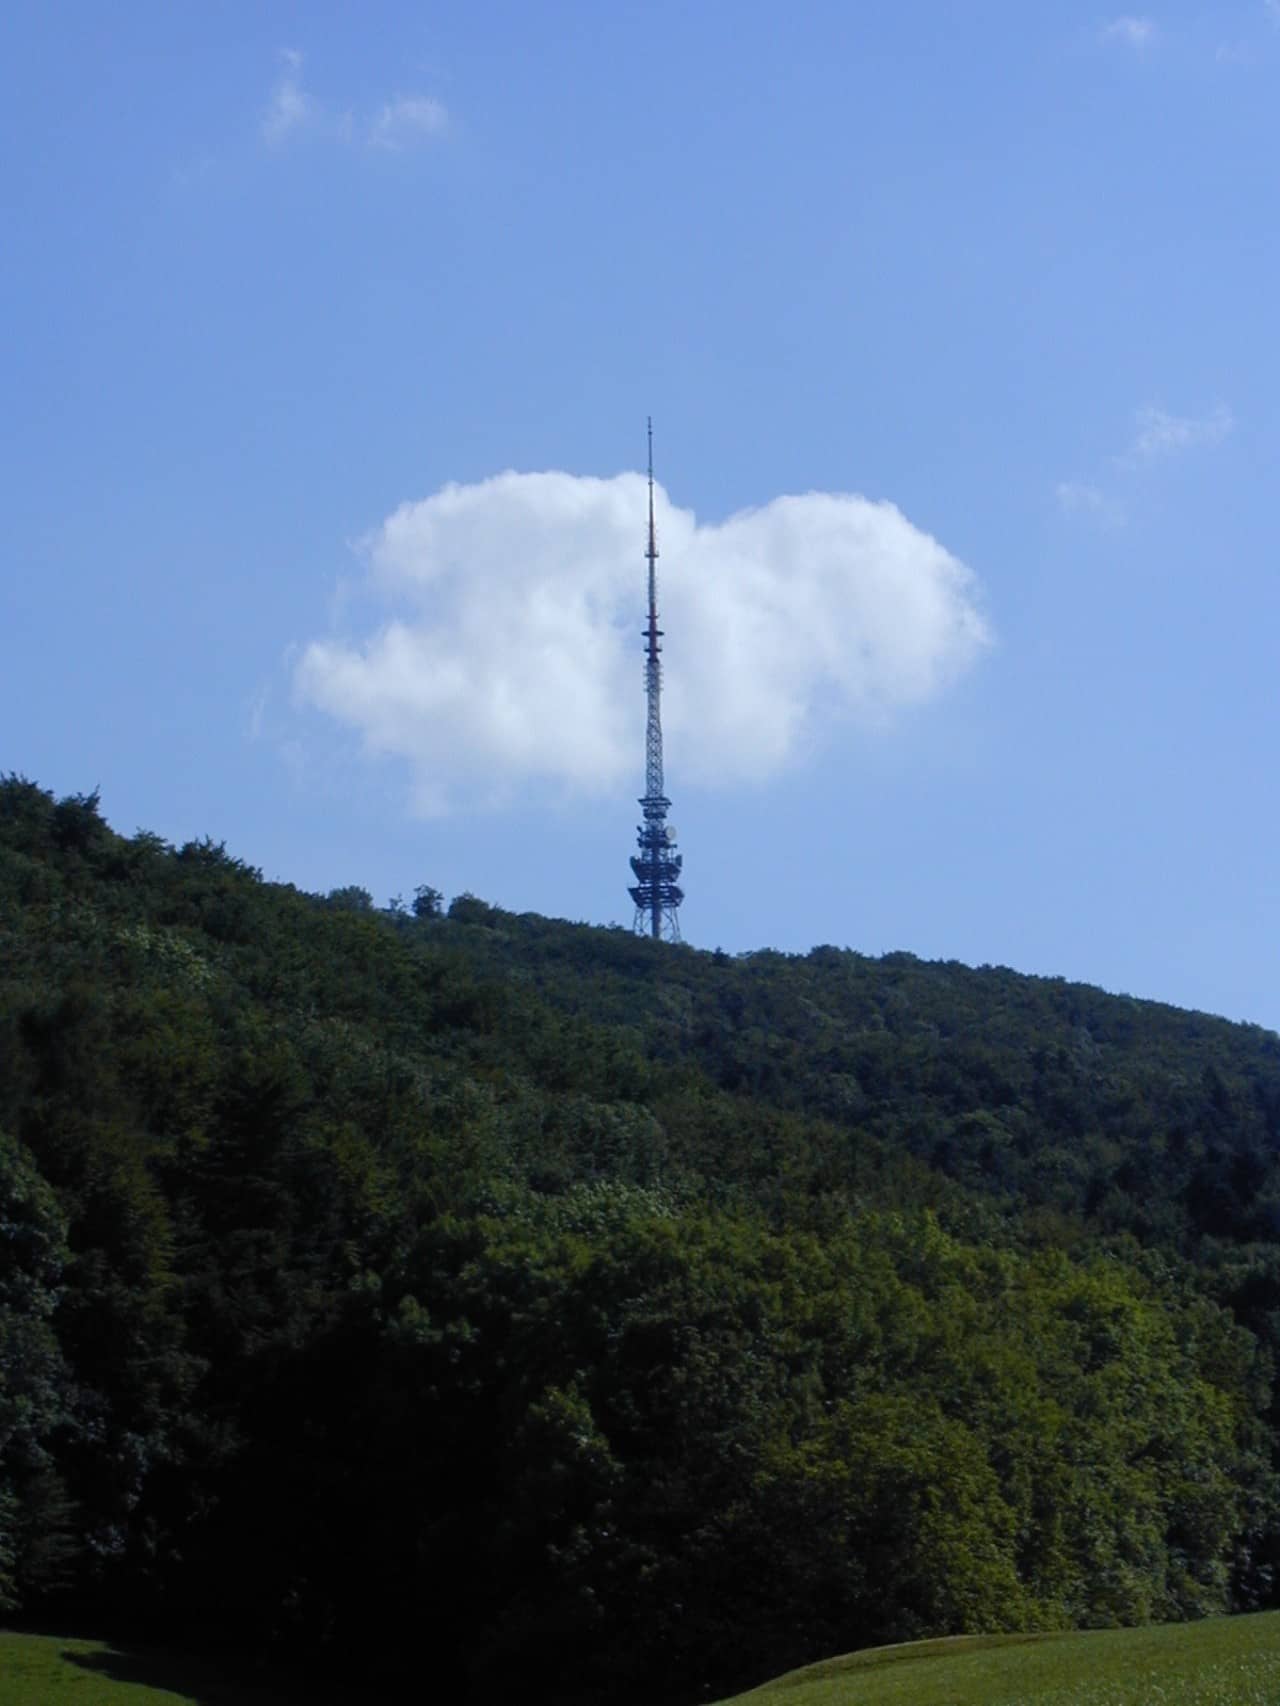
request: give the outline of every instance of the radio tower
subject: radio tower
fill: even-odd
[[[676,832],[666,821],[671,802],[664,794],[660,644],[662,633],[657,624],[656,534],[654,512],[652,421],[648,422],[648,595],[645,679],[647,702],[646,747],[646,793],[640,800],[644,821],[637,831],[640,852],[629,860],[637,882],[628,890],[635,904],[635,933],[676,942],[680,940],[678,910],[684,895],[678,884],[683,857],[675,852]]]

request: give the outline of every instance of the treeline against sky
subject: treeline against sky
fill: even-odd
[[[1270,1033],[1047,980],[819,948],[803,959],[765,952],[735,959],[501,911],[473,898],[378,911],[359,888],[315,898],[263,880],[219,845],[114,835],[91,796],[63,800],[13,777],[0,785],[0,1592],[12,1615],[165,1640],[229,1644],[372,1685],[414,1676],[459,1699],[700,1699],[838,1650],[924,1634],[1166,1620],[1275,1603],[1280,1542],[1274,1354],[1280,1329],[1280,1041]]]

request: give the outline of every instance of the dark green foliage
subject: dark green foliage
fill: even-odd
[[[64,1227],[53,1192],[40,1177],[26,1149],[0,1129],[0,1607],[13,1607],[24,1593],[40,1592],[56,1583],[66,1544],[67,1506],[55,1460],[57,1436],[68,1425],[72,1396],[53,1324],[67,1262]]]
[[[1272,1034],[1048,980],[824,949],[735,959],[530,917],[428,888],[382,912],[355,886],[318,899],[270,884],[218,844],[114,836],[91,794],[60,802],[15,777],[0,785],[0,1598],[169,1637],[225,1634],[335,1671],[379,1653],[388,1674],[430,1666],[458,1696],[694,1697],[842,1648],[933,1633],[1137,1622],[1270,1603],[1280,1542],[1273,1468],[1280,1411],[1272,1384],[1280,1311],[1280,1042]]]

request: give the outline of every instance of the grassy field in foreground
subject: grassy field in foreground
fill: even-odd
[[[1023,1637],[966,1637],[875,1649],[823,1662],[789,1674],[737,1698],[742,1706],[1280,1706],[1280,1612],[1156,1628]],[[286,1696],[198,1659],[120,1649],[99,1641],[0,1633],[0,1706],[209,1706],[284,1706]]]
[[[1280,1706],[1280,1612],[1170,1626],[1041,1636],[965,1637],[874,1649],[806,1667],[736,1698],[748,1706]]]
[[[0,1706],[107,1706],[285,1706],[285,1696],[257,1687],[252,1681],[230,1676],[226,1668],[199,1659],[118,1648],[103,1642],[0,1632]]]

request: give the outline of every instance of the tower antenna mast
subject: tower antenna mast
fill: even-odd
[[[645,687],[647,700],[645,794],[640,800],[644,822],[637,830],[639,853],[629,860],[637,882],[628,890],[635,905],[635,931],[658,940],[680,941],[678,909],[684,897],[678,884],[683,857],[675,851],[676,831],[666,821],[671,802],[665,795],[661,703],[661,630],[658,626],[656,561],[658,556],[655,525],[652,418],[648,422],[648,534],[645,554],[648,566],[648,617],[646,629]]]

